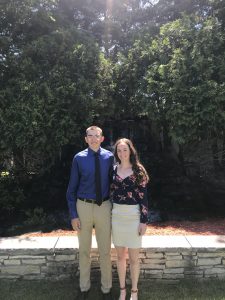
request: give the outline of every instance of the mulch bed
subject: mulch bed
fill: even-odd
[[[210,218],[205,220],[199,221],[171,221],[155,223],[149,224],[147,230],[146,235],[207,235],[225,235],[225,218]],[[37,232],[27,233],[22,236],[67,236],[76,235],[76,232],[69,230],[64,230],[60,229],[49,232]]]

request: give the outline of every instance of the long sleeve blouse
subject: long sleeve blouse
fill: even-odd
[[[134,174],[131,174],[131,175],[124,178],[124,179],[120,177],[117,173],[117,166],[113,172],[112,177],[111,192],[111,196],[112,202],[117,204],[124,205],[122,204],[131,205],[137,205],[137,203],[140,207],[140,223],[147,223],[148,219],[148,209],[147,186],[147,181],[145,180],[138,184],[136,182],[136,178]]]

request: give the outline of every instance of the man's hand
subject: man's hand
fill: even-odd
[[[143,223],[140,223],[138,229],[139,236],[140,234],[141,236],[145,234],[147,227],[147,225]]]
[[[73,229],[74,230],[79,232],[81,228],[81,226],[79,218],[75,218],[71,220],[71,224]]]

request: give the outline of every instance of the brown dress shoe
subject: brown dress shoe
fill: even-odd
[[[89,289],[88,291],[83,291],[79,290],[77,295],[75,299],[76,300],[88,300]]]

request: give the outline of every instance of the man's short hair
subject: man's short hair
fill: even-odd
[[[99,131],[102,136],[103,134],[103,132],[101,128],[97,126],[91,126],[87,128],[86,131],[86,136],[89,130],[95,130]]]

